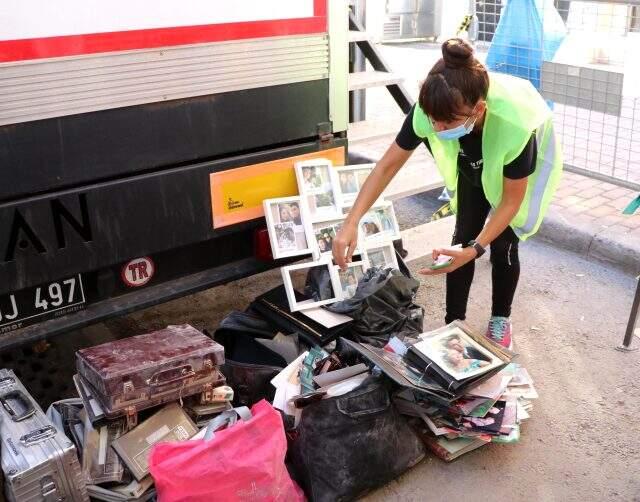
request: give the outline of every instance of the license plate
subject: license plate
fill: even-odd
[[[83,309],[86,300],[81,275],[78,275],[39,286],[22,290],[18,292],[0,296],[0,333],[11,331],[53,317],[58,317],[70,312]]]

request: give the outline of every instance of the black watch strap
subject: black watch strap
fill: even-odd
[[[476,241],[475,240],[471,240],[468,244],[469,247],[472,247],[476,250],[477,254],[476,259],[480,258],[486,251],[484,247]]]

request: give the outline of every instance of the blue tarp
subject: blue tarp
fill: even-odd
[[[566,27],[555,7],[552,0],[508,0],[506,6],[503,11],[487,56],[486,64],[489,70],[509,74],[527,79],[539,90],[542,61],[551,61],[566,35]]]

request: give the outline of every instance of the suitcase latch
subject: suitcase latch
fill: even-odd
[[[211,383],[207,383],[206,385],[205,383],[201,396],[201,404],[207,404],[212,402],[213,400],[213,384]]]
[[[44,502],[62,502],[63,498],[58,495],[57,487],[54,480],[50,476],[46,476],[41,479],[41,491],[43,498]]]
[[[138,422],[137,418],[137,411],[135,407],[134,406],[130,406],[126,408],[126,420],[127,430],[130,430],[136,427]]]
[[[133,383],[130,381],[124,381],[123,384],[123,389],[124,401],[128,400],[129,396],[133,393],[135,389]]]
[[[55,435],[57,431],[53,426],[47,426],[34,430],[20,437],[20,442],[25,446],[30,446],[38,443],[51,437]]]

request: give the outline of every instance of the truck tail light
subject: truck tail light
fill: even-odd
[[[257,260],[264,261],[273,261],[273,258],[269,236],[267,228],[259,228],[254,231],[254,255]]]

